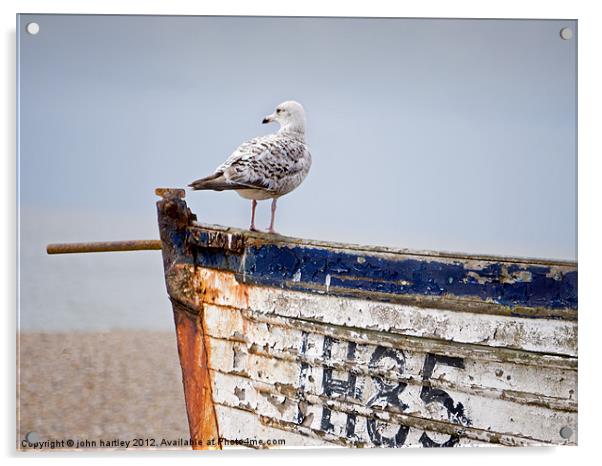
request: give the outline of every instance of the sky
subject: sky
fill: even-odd
[[[577,22],[570,20],[483,20],[44,15],[21,15],[18,19],[19,178],[21,261],[21,327],[25,329],[172,328],[159,252],[47,257],[43,249],[48,242],[157,238],[154,187],[181,187],[212,172],[243,140],[278,129],[260,122],[283,100],[297,99],[306,109],[313,166],[303,185],[279,201],[275,228],[285,235],[395,247],[576,260],[576,66]],[[251,203],[232,192],[187,192],[187,202],[202,222],[248,227]],[[270,203],[259,203],[257,226],[268,227]],[[25,26],[34,20],[41,27],[37,36],[25,33]],[[558,32],[565,27],[573,29],[573,39],[564,41]]]

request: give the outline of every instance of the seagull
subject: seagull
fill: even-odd
[[[217,191],[234,190],[242,197],[252,201],[251,224],[249,229],[255,232],[255,212],[258,201],[272,199],[270,225],[267,232],[275,233],[274,226],[277,198],[289,193],[299,186],[307,175],[311,166],[311,156],[305,141],[305,131],[306,121],[304,107],[296,101],[287,101],[278,105],[273,113],[265,117],[261,123],[265,124],[275,122],[280,123],[280,128],[276,133],[251,139],[240,145],[223,164],[218,167],[213,174],[188,184],[194,190],[212,190]]]

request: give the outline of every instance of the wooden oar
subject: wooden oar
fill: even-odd
[[[59,254],[82,253],[104,252],[127,251],[150,250],[161,250],[161,240],[128,240],[126,241],[87,242],[77,243],[63,243],[49,244],[46,249],[48,254]]]

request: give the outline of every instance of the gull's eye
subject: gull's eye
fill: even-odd
[[[281,113],[282,111],[283,110],[279,108],[275,111],[278,113]]]

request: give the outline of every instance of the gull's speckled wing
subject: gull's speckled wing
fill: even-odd
[[[275,134],[252,139],[244,143],[221,165],[216,170],[216,174],[223,174],[224,179],[236,186],[269,191],[277,195],[283,195],[293,190],[303,181],[311,165],[311,156],[305,143],[299,139],[281,134]]]

